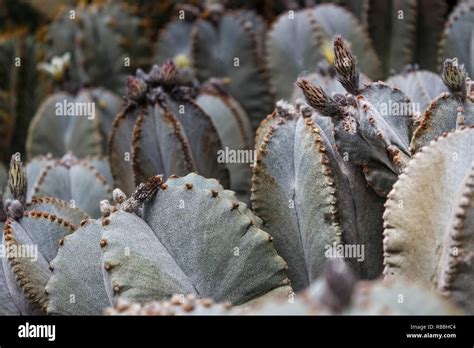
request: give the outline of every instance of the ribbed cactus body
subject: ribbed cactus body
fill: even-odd
[[[224,190],[215,180],[203,178],[193,173],[183,178],[169,178],[165,184],[158,177],[153,179],[153,189],[157,194],[149,194],[139,186],[133,195],[120,205],[103,208],[104,216],[98,220],[89,220],[82,227],[79,232],[67,237],[57,256],[52,263],[54,276],[46,287],[50,298],[48,312],[59,314],[99,314],[113,303],[117,296],[132,302],[145,303],[154,300],[165,300],[175,293],[188,294],[241,304],[264,295],[288,294],[291,290],[285,271],[285,262],[276,254],[269,235],[260,229],[261,221],[246,208],[245,204],[237,201],[233,192]],[[128,208],[131,200],[139,203],[135,208],[143,208],[140,218]],[[80,309],[71,304],[69,300],[70,289],[74,289]],[[139,202],[143,195],[150,196],[148,202]],[[85,273],[88,277],[77,277]]]
[[[411,280],[421,281],[450,297],[468,313],[473,313],[473,270],[471,260],[473,256],[473,199],[474,151],[472,145],[474,141],[474,128],[465,128],[448,134],[422,148],[408,165],[388,196],[384,218],[384,238],[385,274],[387,278],[405,277]]]
[[[111,131],[114,118],[122,106],[122,100],[114,94],[102,88],[81,89],[76,95],[65,92],[59,92],[50,96],[40,105],[29,126],[26,148],[29,159],[41,155],[51,154],[55,157],[61,157],[70,151],[80,158],[88,156],[99,156],[106,153],[107,138]]]
[[[46,156],[40,156],[33,159],[27,164],[26,169],[28,184],[27,200],[30,201],[35,197],[56,197],[67,202],[73,207],[77,207],[83,210],[92,217],[96,217],[100,216],[100,212],[99,201],[106,199],[110,199],[112,194],[110,170],[105,160],[93,159],[83,159],[79,160],[71,155],[67,155],[60,159],[56,159]]]
[[[146,78],[147,82],[138,76],[130,79],[130,94],[133,84],[139,84],[143,81],[143,97],[129,97],[128,103],[123,111],[115,119],[109,145],[112,170],[116,181],[116,185],[129,194],[135,185],[153,175],[160,174],[167,178],[171,175],[185,175],[190,172],[195,171],[206,177],[217,178],[224,186],[236,190],[243,201],[248,200],[251,158],[226,158],[228,151],[238,155],[242,153],[247,155],[251,154],[251,140],[253,135],[250,123],[246,114],[238,103],[218,86],[211,83],[196,86],[192,81],[186,81],[186,75],[180,75],[183,70],[177,70],[173,63],[169,62],[159,68],[155,66]],[[172,80],[166,80],[166,74],[174,76]],[[162,74],[157,80],[153,80],[155,74]]]

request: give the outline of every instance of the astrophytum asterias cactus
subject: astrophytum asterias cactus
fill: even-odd
[[[32,198],[30,203],[26,203],[27,187],[26,174],[20,162],[12,160],[9,177],[9,189],[12,195],[10,200],[0,200],[0,224],[3,234],[1,249],[2,254],[0,272],[0,315],[19,315],[46,314],[47,297],[44,288],[51,274],[49,263],[56,254],[61,239],[66,235],[73,232],[76,224],[89,217],[78,208],[71,208],[70,204],[55,198],[46,197],[42,198]]]
[[[409,163],[389,194],[384,215],[384,254],[385,274],[387,278],[405,277],[411,280],[422,281],[451,298],[468,313],[474,313],[474,235],[474,127],[454,131],[422,148]]]
[[[83,210],[93,217],[100,217],[100,212],[99,201],[112,198],[112,180],[108,164],[105,159],[95,158],[76,159],[72,154],[68,154],[60,159],[56,159],[49,156],[38,156],[29,161],[26,168],[28,183],[27,200],[30,201],[34,196],[39,197],[55,197],[67,202],[73,207],[77,207]]]
[[[474,89],[472,83],[468,77],[464,66],[455,58],[453,59],[446,59],[443,65],[443,69],[442,78],[449,91],[442,94],[432,101],[421,117],[420,123],[413,135],[410,146],[412,151],[416,151],[445,132],[448,132],[465,125],[474,125]]]
[[[195,171],[206,177],[218,179],[225,187],[229,187],[243,196],[247,195],[250,179],[250,163],[243,161],[230,161],[219,157],[220,153],[229,150],[233,152],[250,151],[252,138],[252,129],[245,113],[239,105],[217,85],[210,84],[198,86],[169,61],[160,67],[154,66],[149,74],[138,71],[136,77],[130,77],[129,82],[127,103],[124,109],[115,119],[109,145],[111,166],[116,185],[129,195],[137,184],[158,173],[167,178],[171,175],[185,175],[190,172]]]
[[[77,88],[70,80],[69,54],[66,54],[62,57],[54,57],[51,63],[43,66],[52,76],[59,88],[57,92],[51,95],[40,105],[29,126],[26,146],[27,154],[29,158],[39,155],[51,154],[56,157],[60,157],[71,151],[79,157],[103,155],[106,151],[107,138],[111,131],[113,119],[122,106],[122,100],[114,94],[103,88]]]
[[[280,104],[276,111],[263,122],[257,133],[257,164],[254,169],[251,201],[254,212],[264,220],[264,227],[274,238],[275,247],[280,255],[288,262],[289,268],[288,273],[295,290],[305,289],[319,274],[328,257],[327,252],[345,246],[356,249],[363,247],[364,251],[359,256],[359,263],[355,254],[348,257],[356,273],[369,278],[377,277],[382,272],[382,222],[383,200],[366,183],[361,169],[348,163],[335,149],[335,141],[332,133],[334,129],[329,120],[315,114],[306,106],[296,107]]]
[[[316,7],[295,12],[290,11],[281,15],[273,25],[267,34],[266,45],[267,63],[271,79],[272,87],[278,99],[289,99],[293,90],[293,83],[299,75],[311,73],[321,60],[327,59],[329,63],[333,62],[334,57],[332,52],[331,41],[334,35],[338,34],[343,36],[350,44],[355,53],[360,59],[361,70],[370,78],[379,78],[381,74],[380,62],[372,46],[366,30],[359,24],[352,14],[343,8],[332,4],[323,4]]]
[[[127,199],[121,191],[114,191],[115,205],[102,202],[103,216],[100,220],[89,220],[82,223],[82,227],[66,238],[52,264],[53,275],[46,288],[49,298],[48,312],[54,314],[99,314],[119,297],[128,301],[142,303],[170,298],[175,293],[187,295],[191,294],[221,302],[226,301],[238,305],[283,294],[287,296],[292,293],[285,270],[287,265],[274,249],[270,235],[260,229],[262,221],[236,199],[234,192],[224,190],[215,179],[206,179],[194,173],[182,178],[169,178],[164,184],[160,176],[153,177],[146,183],[139,185],[136,191]],[[142,216],[135,215],[134,210]]]

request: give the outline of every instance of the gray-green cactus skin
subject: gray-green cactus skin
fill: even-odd
[[[239,102],[248,114],[254,128],[258,126],[263,116],[271,112],[273,101],[273,96],[269,91],[269,83],[263,59],[263,37],[266,27],[262,19],[252,11],[225,11],[220,4],[211,4],[203,8],[189,7],[188,10],[182,9],[175,20],[170,22],[160,33],[157,45],[156,59],[158,63],[162,64],[168,59],[173,59],[176,64],[181,67],[192,66],[198,79],[203,82],[213,77],[224,79],[228,82],[222,87]],[[240,88],[243,84],[247,88]]]
[[[409,97],[411,101],[417,105],[420,113],[424,112],[433,100],[441,94],[449,91],[448,89],[439,75],[427,70],[409,70],[403,72],[400,74],[392,76],[386,80],[387,84],[401,90],[403,92]]]
[[[356,273],[365,278],[375,278],[382,272],[382,226],[383,198],[378,196],[372,188],[368,187],[361,168],[345,160],[336,150],[336,141],[333,135],[335,128],[328,119],[316,114],[307,106],[280,105],[276,111],[263,122],[257,133],[257,164],[254,168],[252,180],[252,207],[256,214],[262,218],[266,230],[273,236],[276,250],[289,264],[288,274],[296,291],[306,288],[319,274],[328,257],[327,251],[350,245],[355,247],[364,245],[366,258],[357,262],[356,258],[348,260]]]
[[[467,1],[462,1],[454,8],[445,25],[439,50],[438,70],[444,61],[444,60],[453,57],[457,57],[459,61],[464,63],[469,76],[474,77],[474,55],[471,44],[462,44],[472,42],[474,35],[472,28],[472,23],[474,20],[474,0],[465,0]]]
[[[383,281],[358,281],[344,262],[340,260],[332,260],[326,264],[322,275],[307,289],[301,293],[278,297],[260,304],[234,307],[227,303],[216,303],[210,299],[198,299],[194,296],[173,295],[169,301],[151,302],[144,305],[127,301],[119,298],[113,307],[107,308],[105,315],[421,315],[458,315],[464,313],[452,303],[435,292],[422,285],[402,280]]]
[[[26,166],[26,170],[28,182],[27,201],[31,201],[32,197],[55,197],[67,202],[72,206],[75,206],[83,210],[90,216],[95,218],[100,216],[100,210],[99,201],[112,198],[112,178],[108,164],[105,159],[91,157],[83,159],[77,159],[72,154],[68,154],[60,159],[54,158],[51,156],[38,156],[29,161]]]
[[[211,82],[201,86],[192,79],[188,80],[189,75],[176,68],[173,62],[169,61],[160,67],[154,66],[148,75],[138,71],[136,77],[130,77],[127,104],[122,112],[115,119],[109,145],[111,166],[116,185],[129,195],[136,185],[158,172],[166,178],[173,174],[182,176],[190,172],[195,171],[206,177],[218,179],[224,186],[236,191],[243,200],[247,200],[250,183],[250,163],[227,163],[226,159],[219,158],[219,154],[227,148],[233,151],[251,151],[253,131],[245,113],[235,100],[222,90],[218,84]]]
[[[264,303],[260,308],[253,308],[243,309],[243,313],[250,313],[260,315],[389,315],[458,315],[464,313],[452,303],[435,292],[420,284],[403,280],[384,281],[380,280],[366,281],[357,281],[356,278],[342,260],[332,260],[326,264],[321,276],[306,290],[292,299],[283,299],[276,301]]]
[[[49,299],[48,314],[100,314],[119,297],[130,302],[144,303],[169,299],[175,293],[190,294],[220,302],[228,301],[234,304],[243,304],[260,297],[268,298],[292,292],[285,270],[287,265],[274,249],[270,235],[260,229],[261,221],[244,204],[236,199],[234,192],[225,190],[215,179],[206,179],[193,173],[181,178],[173,177],[163,182],[160,176],[153,177],[146,183],[139,185],[136,191],[127,199],[121,191],[114,191],[115,204],[102,203],[103,218],[85,221],[79,230],[65,239],[52,263],[53,275],[46,287]],[[76,302],[72,305],[69,298],[72,292],[75,296]]]
[[[401,72],[407,64],[416,64],[423,69],[437,71],[438,67],[438,47],[442,36],[443,28],[448,9],[447,3],[442,0],[388,0],[384,1],[370,0],[336,0],[342,5],[352,12],[359,20],[362,26],[368,29],[375,48],[383,64],[384,75],[386,76],[395,72]],[[331,20],[338,21],[337,17]]]
[[[424,112],[414,133],[410,145],[411,151],[415,152],[420,148],[444,133],[466,125],[474,125],[474,97],[472,83],[467,75],[464,65],[459,62],[456,57],[452,59],[446,59],[443,65],[442,79],[448,89],[448,92],[443,93],[433,100]]]
[[[474,246],[473,242],[474,220],[474,130],[471,126],[447,134],[419,150],[404,170],[388,196],[384,218],[384,261],[386,278],[397,278],[402,277],[412,280],[421,281],[451,298],[467,313],[474,314],[473,300],[474,296],[473,280],[474,270],[472,263]]]
[[[28,159],[37,156],[51,154],[55,157],[61,157],[69,152],[73,152],[77,156],[81,158],[89,156],[100,156],[107,153],[107,140],[112,128],[113,119],[122,107],[123,102],[117,95],[103,88],[84,88],[74,93],[63,91],[52,94],[43,101],[36,112],[29,126],[26,147]]]
[[[144,58],[149,54],[145,22],[133,14],[130,8],[126,4],[112,1],[106,1],[101,3],[88,4],[82,3],[75,7],[66,7],[63,12],[47,28],[43,36],[43,61],[50,61],[53,57],[62,55],[67,52],[71,52],[71,79],[78,87],[91,86],[100,86],[123,95],[126,76],[141,67],[145,67],[149,65],[148,59]]]
[[[267,34],[266,43],[266,60],[271,79],[271,83],[277,99],[290,99],[293,90],[292,83],[302,74],[306,75],[312,72],[321,60],[328,60],[332,65],[333,57],[331,43],[333,36],[337,34],[341,35],[349,42],[355,54],[359,57],[361,70],[371,79],[381,78],[381,64],[368,36],[366,29],[361,26],[353,15],[342,7],[331,4],[323,4],[313,8],[282,14],[275,22]]]
[[[252,208],[263,220],[268,231],[275,239],[275,247],[289,265],[289,276],[296,290],[303,290],[319,275],[327,257],[326,252],[332,245],[365,246],[366,259],[359,263],[353,258],[349,260],[356,273],[364,278],[375,278],[382,272],[382,219],[384,199],[410,156],[409,146],[413,124],[413,117],[409,99],[400,91],[382,83],[367,83],[361,87],[356,60],[339,35],[334,42],[334,68],[339,82],[348,93],[329,96],[320,88],[303,79],[297,82],[310,106],[283,106],[261,124],[256,136],[257,164],[253,171]],[[397,108],[390,108],[391,103],[397,104]]]
[[[9,176],[9,189],[12,195],[10,200],[3,201],[3,197],[0,197],[0,228],[2,228],[2,248],[6,253],[0,268],[0,315],[33,315],[46,313],[47,298],[44,287],[51,274],[49,263],[56,253],[62,238],[66,235],[73,232],[81,220],[88,218],[87,214],[77,208],[72,208],[69,203],[55,198],[48,197],[38,198],[34,197],[26,204],[27,190],[27,175],[20,162],[12,158]]]

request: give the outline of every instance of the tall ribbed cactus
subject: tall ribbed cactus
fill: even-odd
[[[474,313],[474,270],[472,262],[474,255],[474,146],[474,128],[470,127],[450,133],[422,148],[408,165],[388,196],[384,218],[384,241],[385,273],[388,278],[401,277],[424,282],[451,298],[468,313]]]
[[[138,71],[136,77],[129,77],[127,104],[124,109],[115,119],[109,145],[112,172],[116,181],[116,185],[129,194],[138,183],[155,174],[163,174],[166,179],[172,174],[183,175],[195,171],[206,177],[219,179],[225,187],[231,188],[244,196],[249,192],[250,164],[240,162],[228,164],[227,160],[219,158],[219,153],[227,148],[233,152],[245,151],[250,152],[252,133],[251,127],[246,115],[240,106],[216,84],[198,85],[185,73],[175,67],[174,63],[169,61],[160,67],[154,66],[148,75]]]
[[[380,62],[368,36],[366,29],[362,27],[350,12],[338,6],[330,4],[323,4],[316,7],[295,12],[283,13],[277,20],[267,34],[266,45],[266,59],[271,79],[272,87],[278,99],[290,99],[293,88],[291,84],[302,74],[307,74],[314,71],[320,61],[326,59],[332,64],[334,57],[332,52],[331,41],[334,35],[340,34],[350,43],[351,47],[360,60],[361,70],[371,79],[381,78]]]

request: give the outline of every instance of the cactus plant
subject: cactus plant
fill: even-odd
[[[69,203],[50,197],[39,198],[33,197],[27,204],[27,175],[21,164],[13,156],[9,174],[9,189],[13,199],[3,202],[3,197],[0,197],[0,226],[2,230],[2,250],[4,255],[0,269],[0,315],[37,314],[44,313],[43,309],[46,300],[44,288],[50,272],[48,263],[58,247],[58,242],[67,234],[75,230],[75,225],[88,216],[77,208],[72,208]]]
[[[217,86],[212,84],[200,86],[187,79],[188,75],[176,68],[173,62],[169,61],[160,67],[154,66],[148,75],[140,71],[129,80],[127,104],[122,112],[115,119],[109,145],[111,166],[116,185],[129,194],[138,183],[157,173],[163,174],[166,179],[172,174],[183,175],[195,170],[204,176],[219,179],[223,185],[236,191],[244,198],[249,189],[250,171],[249,163],[238,163],[227,165],[225,161],[219,161],[219,151],[223,150],[223,144],[233,151],[250,150],[252,131],[247,117],[235,101]],[[225,143],[220,141],[220,134],[225,138]]]
[[[116,205],[103,204],[103,218],[85,221],[80,230],[67,238],[52,263],[53,275],[46,288],[49,297],[48,312],[58,314],[98,314],[112,304],[117,295],[129,301],[143,303],[154,300],[168,299],[174,293],[192,294],[212,298],[217,301],[229,301],[235,304],[241,304],[262,296],[266,298],[291,292],[285,272],[285,263],[276,253],[272,245],[270,236],[259,228],[261,221],[242,203],[237,201],[233,192],[227,191],[213,179],[205,179],[195,174],[190,174],[182,178],[170,178],[164,183],[160,176],[151,178],[147,183],[140,185],[128,200],[121,191],[115,191]],[[75,294],[75,303],[70,302],[70,294]],[[141,212],[141,218],[133,212]]]
[[[74,83],[70,79],[70,59],[68,53],[61,57],[54,57],[51,63],[42,65],[52,76],[58,86],[59,90],[45,99],[40,105],[29,126],[26,147],[28,157],[32,158],[39,155],[51,154],[56,157],[60,157],[71,151],[76,155],[80,157],[103,155],[106,151],[107,138],[111,131],[113,119],[123,104],[119,97],[103,88],[81,88],[76,91]]]
[[[473,244],[474,184],[474,129],[470,127],[450,133],[422,148],[408,165],[388,196],[384,218],[385,222],[384,241],[385,272],[386,278],[405,277],[411,280],[423,281],[451,298],[468,313],[474,313],[473,300],[474,293],[473,284]]]
[[[444,63],[442,77],[449,91],[442,94],[432,101],[429,106],[424,112],[418,126],[413,135],[410,146],[412,151],[416,151],[445,132],[448,132],[464,125],[474,125],[474,96],[471,91],[472,86],[467,76],[464,66],[455,58],[453,59],[447,59]]]
[[[92,217],[96,217],[100,216],[99,201],[110,198],[112,193],[111,185],[112,181],[110,171],[107,163],[103,159],[93,158],[78,159],[71,154],[67,154],[62,159],[56,159],[49,156],[39,156],[34,158],[27,164],[26,169],[28,183],[27,197],[27,201],[31,201],[35,197],[55,197],[67,202],[72,206],[76,206],[84,211]],[[88,186],[88,190],[83,189]]]
[[[143,20],[133,15],[126,4],[117,2],[107,1],[100,3],[94,3],[89,5],[82,3],[75,7],[68,7],[47,28],[42,34],[43,46],[43,61],[49,61],[54,57],[70,52],[71,56],[71,79],[78,87],[91,86],[100,86],[121,94],[127,74],[141,67],[145,67],[149,64],[146,58],[148,51],[147,35]]]
[[[439,61],[440,67],[446,58],[457,57],[460,62],[465,62],[467,72],[470,77],[474,76],[474,54],[470,45],[465,43],[472,42],[474,35],[472,31],[472,23],[474,20],[474,0],[467,0],[459,3],[450,15],[447,22],[446,22],[439,51]]]
[[[263,34],[266,28],[263,20],[252,11],[239,11],[225,12],[223,5],[212,3],[200,7],[188,6],[180,11],[176,19],[171,22],[160,32],[156,55],[158,63],[162,64],[168,59],[173,59],[178,66],[184,67],[192,64],[197,77],[201,81],[205,81],[211,78],[221,78],[226,80],[225,90],[233,96],[243,107],[256,128],[264,115],[271,111],[273,101],[273,97],[268,88],[268,77],[265,70],[263,60]],[[240,88],[243,83],[247,88]]]
[[[323,4],[310,9],[282,14],[269,30],[266,42],[268,68],[271,75],[272,86],[278,99],[290,99],[292,90],[292,84],[301,73],[307,74],[318,65],[319,60],[326,59],[332,64],[333,56],[330,42],[335,34],[339,34],[349,41],[353,50],[360,59],[361,69],[368,77],[373,79],[381,77],[380,62],[372,46],[366,30],[360,26],[351,13],[338,6],[330,4]]]
[[[387,84],[397,88],[404,92],[410,99],[414,103],[419,106],[420,112],[423,112],[428,107],[432,100],[433,100],[441,94],[448,91],[448,89],[444,83],[440,76],[430,71],[422,70],[412,70],[408,69],[400,74],[392,76],[386,81]]]
[[[425,287],[402,280],[383,282],[379,280],[373,281],[357,281],[343,262],[339,260],[333,260],[325,266],[323,275],[314,282],[303,293],[276,299],[252,306],[233,307],[226,303],[215,303],[210,299],[197,299],[193,296],[174,295],[171,300],[159,302],[151,302],[144,305],[127,301],[119,298],[113,307],[107,308],[105,315],[240,315],[244,314],[259,315],[329,315],[333,314],[352,315],[406,315],[421,314],[428,315],[455,315],[463,313],[449,301]]]

